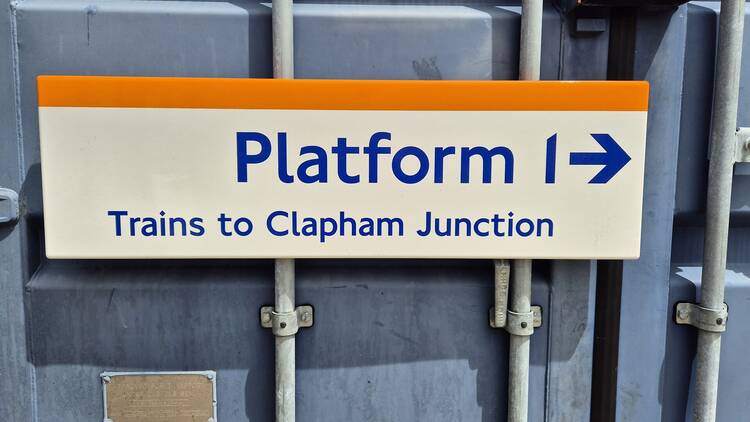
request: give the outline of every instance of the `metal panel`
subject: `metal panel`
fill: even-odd
[[[28,213],[40,216],[41,208],[37,111],[36,76],[44,74],[73,74],[88,75],[236,77],[267,76],[270,71],[270,49],[266,48],[271,36],[261,30],[269,26],[265,18],[269,16],[267,8],[251,4],[243,8],[225,2],[103,1],[82,1],[30,0],[19,3],[17,13],[21,114],[25,157],[29,173]],[[254,56],[253,60],[248,59],[252,45]],[[255,22],[264,22],[256,27]]]
[[[518,12],[497,8],[485,7],[484,11],[462,6],[432,6],[341,5],[334,7],[327,5],[304,4],[297,6],[295,56],[297,76],[309,78],[400,79],[493,79],[514,79],[516,75],[515,67],[505,63],[494,63],[518,55]],[[493,21],[497,21],[499,36],[493,37]],[[508,53],[501,58],[493,57],[493,50]],[[465,61],[464,57],[475,57]],[[503,43],[496,47],[495,42]]]
[[[252,4],[241,7],[223,3],[133,2],[35,1],[31,0],[15,5],[12,45],[18,50],[18,61],[13,64],[18,76],[19,128],[15,128],[15,111],[4,101],[15,97],[3,96],[1,119],[12,118],[12,127],[3,120],[2,131],[12,131],[12,138],[3,136],[1,148],[13,148],[23,145],[19,150],[0,154],[2,172],[12,169],[13,174],[27,175],[21,198],[26,217],[20,225],[25,231],[2,228],[0,287],[2,307],[9,314],[0,316],[0,323],[9,341],[3,341],[2,372],[9,375],[0,381],[0,393],[5,398],[0,405],[0,419],[18,421],[45,420],[88,420],[101,418],[102,412],[86,410],[93,402],[93,395],[79,396],[80,390],[74,384],[69,390],[65,382],[78,377],[92,380],[96,373],[109,367],[92,367],[83,363],[59,368],[62,375],[48,379],[37,355],[26,352],[27,334],[32,332],[34,310],[44,315],[45,309],[30,306],[24,323],[23,283],[27,280],[21,270],[21,258],[26,257],[25,267],[33,270],[38,263],[37,239],[40,226],[41,201],[36,112],[36,74],[53,74],[220,76],[265,76],[270,73],[270,31],[265,18],[269,13],[265,8]],[[39,402],[37,373],[59,394],[69,394],[66,404],[55,417],[35,405]],[[87,330],[87,321],[76,319],[68,322]],[[12,58],[4,43],[0,49],[3,57]],[[251,62],[248,55],[251,50],[260,58]],[[50,335],[42,325],[38,335]],[[20,180],[6,184],[18,188]],[[60,303],[51,303],[52,308],[64,306]],[[7,373],[3,366],[7,364],[11,366]],[[35,363],[32,369],[27,362]]]
[[[592,261],[553,261],[552,265],[549,307],[543,317],[550,331],[547,382],[546,422],[575,422],[589,420],[591,410],[592,366],[594,334],[596,270],[596,263]]]
[[[35,391],[15,391],[18,400],[38,403],[37,420],[75,421],[99,419],[102,415],[99,373],[107,369],[129,371],[211,369],[218,370],[219,421],[271,420],[273,413],[273,337],[257,323],[259,306],[273,303],[271,262],[95,262],[45,261],[30,284],[29,339],[36,376]],[[487,312],[492,303],[492,266],[490,261],[301,261],[298,265],[298,302],[315,305],[316,326],[300,333],[298,343],[298,412],[306,420],[383,420],[488,421],[502,419],[506,411],[507,335],[487,327]],[[26,0],[18,7],[20,92],[25,151],[31,175],[25,197],[32,217],[32,233],[41,229],[38,164],[35,79],[36,74],[66,74],[270,77],[270,14],[267,6],[254,2],[230,3]],[[301,77],[489,79],[517,76],[519,7],[462,6],[300,5],[296,9],[297,75]],[[581,421],[588,415],[593,321],[593,279],[592,262],[536,262],[533,303],[544,306],[545,323],[532,337],[530,420]],[[586,61],[576,52],[561,60],[560,45],[580,42],[561,30],[562,20],[552,7],[545,10],[542,79],[556,79],[565,65],[568,77],[603,78],[606,37],[593,41],[597,57]],[[0,413],[2,419],[29,421],[29,415]],[[12,306],[20,307],[20,290]],[[23,334],[22,322],[15,329]]]
[[[553,261],[551,265],[550,307],[544,314],[545,324],[549,324],[550,337],[547,382],[547,405],[545,417],[547,422],[575,422],[589,420],[591,408],[596,276],[596,261]],[[607,54],[609,46],[609,24],[605,31],[579,34],[574,31],[572,22],[576,18],[571,14],[564,14],[558,30],[550,20],[547,10],[543,30],[543,43],[557,41],[560,45],[558,76],[552,75],[552,57],[546,53],[553,48],[545,43],[542,59],[542,78],[573,80],[602,80],[607,78]]]
[[[699,221],[705,209],[708,164],[707,157],[713,87],[714,65],[716,50],[716,39],[720,2],[693,2],[688,5],[687,36],[684,70],[683,101],[684,106],[681,113],[680,144],[678,159],[678,171],[675,212],[681,220]],[[750,164],[744,163],[736,166],[733,182],[732,203],[732,211],[734,215],[750,216]],[[741,73],[738,119],[738,125],[745,127],[750,126],[750,95],[747,95],[750,82],[750,42],[743,43],[743,63]],[[744,39],[750,39],[750,25],[747,21],[750,8],[746,7],[746,23],[744,29]]]
[[[696,302],[700,283],[708,149],[716,36],[719,2],[694,2],[680,8],[673,16],[671,25],[661,38],[657,53],[636,50],[636,61],[649,64],[657,73],[659,84],[653,83],[651,87],[672,96],[659,103],[651,102],[650,114],[656,124],[650,121],[649,135],[660,126],[658,141],[658,152],[650,153],[652,158],[660,161],[647,176],[647,193],[650,183],[660,183],[662,187],[658,197],[653,191],[645,195],[644,216],[644,231],[650,237],[644,245],[641,262],[625,263],[619,363],[617,420],[622,421],[659,420],[669,422],[692,420],[692,376],[696,345],[696,329],[674,324],[674,307],[677,302]],[[750,178],[746,175],[748,167],[736,166],[732,202],[733,221],[730,228],[726,296],[729,307],[728,328],[723,338],[717,421],[745,420],[749,409],[746,399],[750,386],[746,379],[748,368],[743,343],[749,334],[745,323],[750,317],[745,305],[750,298],[748,286],[748,241],[750,233],[746,226],[750,197]],[[750,125],[750,99],[742,93],[750,76],[750,65],[742,67],[739,125]],[[663,31],[663,25],[640,18],[638,25],[639,35]],[[676,198],[674,203],[675,225],[672,234],[672,216],[669,212],[672,195]],[[667,66],[657,65],[663,57],[673,57]],[[746,42],[743,53],[747,64],[750,47]],[[680,35],[669,37],[672,25]],[[674,123],[675,116],[680,118],[679,131]],[[750,40],[750,30],[746,25],[745,38]],[[679,154],[673,147],[679,137]]]
[[[651,84],[647,142],[646,177],[644,189],[643,221],[640,260],[624,262],[623,269],[620,334],[618,359],[616,420],[624,422],[658,421],[661,416],[661,366],[665,351],[668,299],[669,262],[672,228],[678,132],[686,31],[686,5],[673,10],[651,11],[638,11],[636,27],[634,79],[647,79]]]
[[[406,79],[516,79],[518,74],[518,60],[520,17],[520,7],[516,6],[336,5],[300,4],[295,7],[295,76],[299,78]],[[545,51],[542,62],[542,79],[557,79],[559,63],[559,35],[560,19],[553,7],[545,9],[544,24],[548,29],[543,40]]]
[[[678,302],[696,302],[700,285],[701,269],[700,264],[703,251],[703,214],[705,209],[708,139],[713,82],[713,71],[719,3],[707,2],[694,2],[688,6],[688,47],[685,60],[685,74],[679,160],[675,213],[677,217],[672,247],[673,268],[670,280],[669,311]],[[750,410],[746,398],[750,392],[750,384],[746,375],[750,369],[746,357],[746,341],[750,333],[746,323],[750,318],[746,305],[750,297],[748,250],[750,231],[746,226],[750,208],[750,175],[747,164],[738,164],[735,168],[732,197],[732,209],[726,278],[726,303],[730,306],[727,330],[722,336],[721,366],[719,378],[717,421],[735,421],[745,419]],[[663,421],[677,421],[690,420],[693,396],[693,377],[697,330],[675,325],[671,314],[668,325],[667,350],[664,365],[664,406]],[[743,47],[738,125],[750,126],[750,99],[745,94],[750,78],[750,45],[746,42]],[[748,16],[750,9],[745,7],[745,40],[750,39]]]
[[[750,229],[746,227],[733,227],[730,232],[726,278],[726,302],[729,307],[727,330],[722,336],[721,368],[718,400],[717,421],[724,422],[744,420],[750,412],[750,402],[746,399],[750,394],[750,381],[747,376],[750,369],[750,363],[747,359],[747,340],[750,336],[750,326],[746,323],[750,318],[750,308],[746,305],[750,300],[750,262]],[[668,329],[667,354],[663,369],[665,386],[664,395],[664,414],[661,421],[690,421],[693,396],[691,382],[696,346],[696,330],[691,327],[679,326],[670,322]],[[700,284],[701,270],[700,263],[703,246],[703,230],[699,227],[678,227],[675,231],[673,250],[674,261],[670,283],[670,310],[679,302],[696,302]]]
[[[12,421],[25,421],[32,419],[32,368],[30,364],[26,336],[26,314],[24,306],[24,284],[27,279],[27,273],[23,258],[25,245],[24,233],[25,221],[18,224],[0,224],[0,331],[2,338],[0,342],[0,373],[2,377],[0,384],[0,419]],[[12,41],[15,35],[14,10],[8,7],[8,3],[3,3],[0,13],[0,73],[0,90],[3,94],[0,98],[0,186],[19,192],[24,181],[23,154],[18,141],[15,74],[16,69],[15,54]]]
[[[298,266],[298,302],[315,304],[317,325],[298,334],[298,413],[312,420],[498,420],[505,412],[506,337],[487,326],[487,311],[492,304],[492,266],[489,260],[439,263],[428,261],[299,261]],[[103,370],[183,370],[212,367],[218,371],[219,420],[272,420],[273,410],[273,337],[254,320],[260,306],[272,300],[272,266],[265,261],[252,264],[217,262],[197,263],[98,263],[49,261],[32,280],[33,334],[40,420],[81,420],[102,414],[98,374]],[[535,421],[543,419],[547,357],[546,341],[549,334],[545,324],[532,338],[531,414]],[[536,279],[533,300],[548,310],[546,282]]]

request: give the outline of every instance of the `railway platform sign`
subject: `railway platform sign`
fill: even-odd
[[[639,257],[648,97],[647,82],[282,80],[64,76],[41,76],[38,80],[46,251],[49,258],[343,258],[473,258],[630,259]]]

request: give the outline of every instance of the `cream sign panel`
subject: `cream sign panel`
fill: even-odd
[[[640,243],[648,85],[643,82],[349,81],[85,77],[45,76],[38,78],[46,251],[49,258],[277,258],[281,257],[510,258],[638,258]]]

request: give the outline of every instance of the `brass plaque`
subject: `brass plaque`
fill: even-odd
[[[102,375],[104,383],[105,418],[113,422],[207,422],[214,419],[214,373],[169,373],[165,374],[153,373],[148,374],[106,373]]]

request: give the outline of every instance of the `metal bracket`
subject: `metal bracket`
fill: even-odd
[[[490,316],[490,323],[495,328],[505,327],[507,316],[507,305],[509,292],[510,278],[510,261],[506,260],[495,260],[494,264],[495,270],[495,298],[494,317]]]
[[[736,157],[735,161],[738,163],[746,163],[750,162],[750,128],[739,128],[736,133],[737,144],[736,145]]]
[[[508,298],[510,283],[510,261],[503,259],[494,260],[495,278],[495,305],[490,310],[489,321],[491,328],[503,328],[510,334],[521,336],[529,336],[533,334],[534,328],[542,326],[542,308],[539,306],[530,306],[531,311],[527,313],[520,313],[514,312],[508,309]]]
[[[313,326],[313,307],[310,305],[302,305],[297,307],[294,311],[281,313],[275,312],[273,306],[262,306],[260,312],[260,316],[261,326],[265,328],[271,328],[274,335],[282,337],[295,335],[300,328],[307,328]]]
[[[575,32],[579,34],[591,34],[602,33],[606,32],[607,28],[607,19],[600,17],[579,17],[575,19]]]
[[[13,190],[4,188],[0,188],[0,224],[12,222],[17,220],[19,216],[19,207],[18,194]]]
[[[510,334],[521,336],[529,336],[533,334],[534,330],[542,325],[542,310],[541,306],[531,306],[531,312],[525,313],[518,313],[508,310],[504,325],[497,326],[495,318],[495,307],[492,307],[489,312],[489,320],[491,328],[503,328]]]
[[[677,303],[675,315],[675,323],[682,325],[690,325],[702,330],[712,332],[722,332],[726,331],[726,327],[728,316],[728,308],[725,302],[720,310],[702,307],[692,303],[683,302]]]

